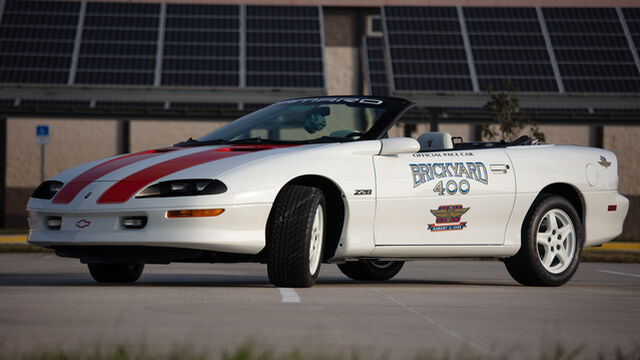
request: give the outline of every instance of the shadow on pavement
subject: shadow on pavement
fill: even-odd
[[[97,283],[88,274],[74,273],[57,273],[53,274],[41,273],[31,273],[29,274],[16,274],[0,275],[0,287],[21,286],[100,287],[226,287],[253,288],[273,288],[266,276],[218,274],[145,274],[134,284],[119,284]],[[341,277],[321,277],[313,288],[334,287],[353,287],[365,285],[373,285],[381,287],[438,285],[453,286],[503,286],[507,287],[520,286],[514,282],[508,282],[473,280],[461,281],[442,280],[394,279],[383,282],[376,282],[356,281]]]

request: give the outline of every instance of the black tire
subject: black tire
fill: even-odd
[[[266,232],[266,252],[268,276],[271,283],[279,287],[311,287],[315,282],[318,276],[322,260],[326,222],[326,202],[323,192],[316,187],[297,185],[286,185],[281,191],[273,205],[268,222]],[[317,213],[320,208],[322,222],[320,227],[321,233],[312,233]],[[315,257],[312,263],[311,258],[311,249],[319,249],[315,253],[319,258]],[[313,241],[317,245],[312,248]],[[312,240],[312,236],[316,241]],[[317,266],[313,265],[317,262]]]
[[[355,261],[351,262],[347,262],[343,264],[337,264],[342,273],[353,280],[362,281],[385,281],[390,279],[396,275],[402,268],[405,263],[402,261]]]
[[[510,274],[515,280],[524,285],[535,286],[561,286],[571,279],[578,267],[581,257],[584,240],[584,232],[581,220],[573,205],[563,197],[552,195],[543,195],[531,208],[523,224],[521,235],[523,244],[517,254],[504,260],[505,265]],[[561,232],[554,229],[561,225],[565,226],[570,222],[573,227],[574,246],[570,245],[571,241],[568,235],[566,241],[561,239]],[[549,225],[549,216],[553,216],[557,225]],[[553,260],[545,266],[544,259]],[[561,258],[562,253],[566,259],[564,262]],[[538,234],[542,239],[538,242]],[[549,269],[554,266],[557,269]],[[548,240],[548,244],[543,243]]]
[[[144,264],[116,264],[94,263],[89,263],[88,266],[91,274],[94,280],[101,283],[134,283],[141,275],[144,268]]]

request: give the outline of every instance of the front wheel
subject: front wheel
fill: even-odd
[[[504,260],[508,271],[514,279],[524,285],[543,286],[559,286],[570,280],[577,269],[581,258],[584,236],[583,226],[577,212],[571,203],[564,198],[553,195],[546,195],[536,203],[527,216],[522,229],[522,245],[517,254]]]
[[[275,201],[268,221],[266,234],[267,240],[266,250],[268,277],[272,284],[281,287],[311,287],[315,282],[319,273],[323,252],[326,218],[326,202],[323,192],[316,187],[297,185],[287,185],[282,190]]]
[[[367,261],[347,262],[343,264],[337,264],[342,273],[353,280],[362,281],[385,281],[390,279],[396,275],[400,271],[404,264],[404,261]]]
[[[141,275],[144,268],[144,264],[115,264],[93,263],[89,263],[88,266],[91,274],[95,281],[103,283],[134,283]]]

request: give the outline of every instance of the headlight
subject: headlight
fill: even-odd
[[[45,199],[52,199],[58,191],[62,188],[64,184],[59,181],[45,181],[37,187],[31,196],[32,198]]]
[[[185,180],[175,180],[157,183],[146,188],[140,192],[134,197],[138,198],[163,197],[189,196],[198,195],[205,195],[218,194],[226,192],[227,188],[225,184],[218,180],[206,179],[187,179]]]

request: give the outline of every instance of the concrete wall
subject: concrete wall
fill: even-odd
[[[6,177],[5,222],[7,227],[26,227],[26,214],[25,209],[27,201],[30,195],[40,182],[40,173],[41,155],[40,146],[35,144],[35,134],[37,125],[48,125],[50,129],[50,144],[45,147],[45,179],[69,168],[97,159],[114,155],[116,151],[116,122],[108,120],[85,120],[27,119],[17,118],[7,120],[7,154]]]
[[[323,10],[325,35],[325,66],[328,95],[339,95],[362,94],[361,77],[360,36],[357,34],[362,34],[363,28],[359,21],[360,13],[352,9],[344,9],[326,8]]]
[[[614,152],[618,158],[619,166],[618,171],[620,178],[619,188],[621,193],[626,195],[630,200],[630,210],[625,222],[623,236],[629,238],[640,239],[640,222],[636,221],[640,216],[640,183],[638,179],[640,176],[640,127],[622,126],[605,126],[603,129],[603,147]]]
[[[190,137],[197,139],[227,123],[228,122],[210,121],[163,121],[142,120],[138,121],[131,121],[130,128],[130,143],[131,151],[139,151],[147,149],[170,146],[179,142],[187,140]]]

